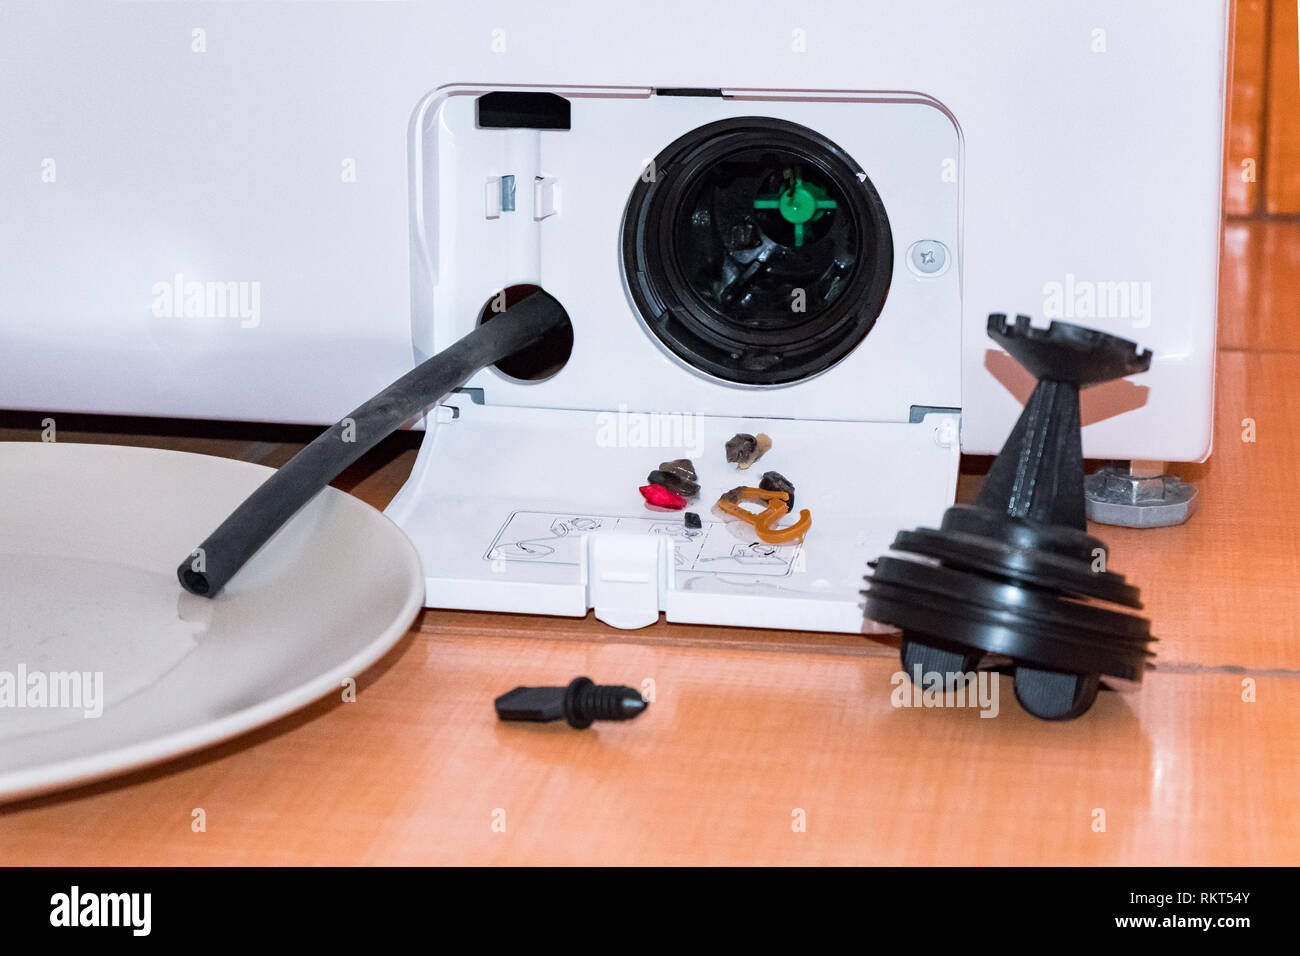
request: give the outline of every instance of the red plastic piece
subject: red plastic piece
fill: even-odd
[[[638,489],[647,502],[653,505],[674,510],[680,510],[685,508],[688,500],[660,485],[654,484],[648,484]]]

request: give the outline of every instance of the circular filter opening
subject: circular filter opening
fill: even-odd
[[[539,381],[552,377],[562,369],[571,355],[574,340],[572,324],[567,320],[549,332],[537,343],[498,362],[494,367],[502,374],[521,381]],[[542,291],[540,286],[532,284],[520,284],[510,286],[494,294],[484,305],[479,316],[479,324],[487,322],[535,292]]]
[[[810,129],[780,120],[750,116],[702,126],[674,142],[654,159],[634,188],[623,223],[623,264],[631,294],[649,329],[673,354],[700,371],[734,382],[759,385],[784,384],[812,376],[838,362],[865,338],[883,307],[893,268],[892,237],[883,204],[866,174],[839,146]]]

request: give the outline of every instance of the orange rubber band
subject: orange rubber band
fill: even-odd
[[[749,487],[742,487],[732,491],[739,491],[739,500],[762,501],[767,505],[762,512],[753,512],[728,499],[725,495],[718,500],[717,507],[725,513],[741,519],[754,526],[757,537],[765,543],[776,544],[786,543],[802,538],[811,526],[811,515],[807,509],[802,509],[797,523],[785,528],[774,528],[774,523],[789,512],[788,493]]]
[[[772,525],[781,515],[775,515],[765,521],[756,524],[756,532],[760,540],[766,543],[776,544],[785,543],[802,538],[811,526],[811,515],[807,509],[802,509],[799,520],[793,525],[780,529],[773,528]],[[767,516],[769,512],[765,511],[760,517]]]

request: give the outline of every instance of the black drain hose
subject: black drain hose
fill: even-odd
[[[291,517],[344,470],[399,427],[482,369],[538,343],[547,333],[567,322],[567,315],[556,299],[540,290],[481,325],[449,347],[423,362],[315,439],[256,489],[204,542],[181,562],[176,571],[182,587],[196,595],[213,598],[254,554]]]

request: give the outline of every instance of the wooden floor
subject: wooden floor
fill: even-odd
[[[217,748],[103,784],[0,808],[0,861],[17,864],[346,863],[582,863],[1237,864],[1300,863],[1300,511],[1296,504],[1300,438],[1295,391],[1300,385],[1300,223],[1240,222],[1225,231],[1215,446],[1210,462],[1173,468],[1201,489],[1201,511],[1184,527],[1149,531],[1097,529],[1111,547],[1112,566],[1140,585],[1159,643],[1156,669],[1134,693],[1105,693],[1085,718],[1056,726],[1022,714],[1004,677],[999,718],[982,720],[975,711],[894,708],[889,701],[897,648],[858,637],[661,624],[636,632],[615,631],[596,621],[426,610],[399,645],[361,679],[356,703],[329,700]],[[492,697],[517,684],[548,683],[582,673],[635,685],[653,680],[655,703],[638,721],[577,732],[555,726],[501,725],[491,716]],[[188,438],[148,422],[137,435],[106,434],[100,421],[60,428],[60,440],[120,441],[181,448],[281,464],[309,436],[235,426]],[[397,435],[340,484],[378,507],[387,502],[412,467],[416,436]],[[10,420],[0,439],[32,438],[24,423]],[[964,475],[960,496],[970,497],[980,477]],[[196,807],[206,814],[206,832],[191,831]],[[1243,442],[1244,419],[1253,419],[1257,441]]]

